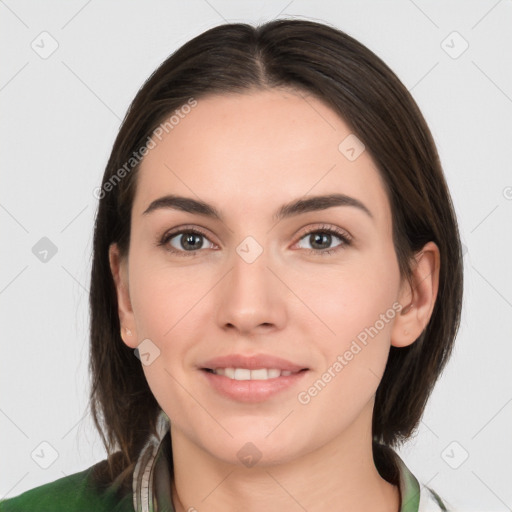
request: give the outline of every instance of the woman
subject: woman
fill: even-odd
[[[410,93],[380,59],[351,37],[328,25],[299,20],[276,20],[257,27],[232,23],[211,29],[185,44],[158,68],[135,96],[117,137],[98,194],[100,200],[95,227],[90,301],[91,321],[91,410],[109,457],[86,470],[39,487],[0,504],[0,510],[164,510],[173,511],[340,510],[389,511],[447,510],[446,502],[416,479],[393,449],[409,438],[417,427],[434,384],[448,360],[459,325],[463,285],[461,245],[451,199],[430,132]]]

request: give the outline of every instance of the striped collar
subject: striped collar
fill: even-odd
[[[169,431],[169,417],[161,410],[157,420],[157,435],[152,434],[142,450],[135,467],[133,477],[133,503],[135,512],[153,512],[158,511],[175,512],[172,502],[171,482],[172,478],[168,461],[172,459],[171,442],[170,436],[166,435]],[[441,512],[447,510],[439,496],[432,490],[424,485],[422,491],[419,482],[407,467],[401,458],[390,448],[399,471],[399,488],[401,496],[401,505],[400,512]]]

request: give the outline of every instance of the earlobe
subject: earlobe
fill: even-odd
[[[429,323],[434,307],[439,285],[440,255],[437,245],[433,242],[428,242],[416,256],[412,272],[411,282],[402,287],[399,299],[402,308],[395,321],[391,335],[391,345],[397,347],[404,347],[410,345],[417,340]]]
[[[121,326],[120,335],[124,343],[134,349],[137,345],[136,341],[137,339],[135,328],[134,316],[129,294],[127,261],[121,258],[117,244],[114,243],[109,246],[109,263],[116,290],[119,320]]]

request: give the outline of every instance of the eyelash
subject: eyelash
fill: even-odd
[[[342,243],[331,249],[318,250],[316,249],[305,249],[308,254],[313,254],[323,256],[330,255],[352,244],[352,237],[346,232],[334,227],[327,225],[321,225],[323,226],[309,227],[299,238],[299,242],[307,236],[313,233],[317,233],[333,235],[340,239]],[[178,235],[189,234],[195,234],[203,237],[209,240],[208,235],[204,232],[196,228],[186,226],[177,231],[164,234],[160,241],[156,245],[161,246],[167,251],[178,256],[191,257],[195,257],[200,250],[189,251],[177,250],[167,245],[170,240]]]

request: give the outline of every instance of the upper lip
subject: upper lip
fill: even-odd
[[[235,354],[231,354],[210,359],[204,362],[200,368],[213,370],[219,368],[235,368],[258,369],[266,368],[267,369],[278,369],[286,371],[296,372],[308,368],[302,365],[298,365],[282,358],[266,354],[249,355]]]

